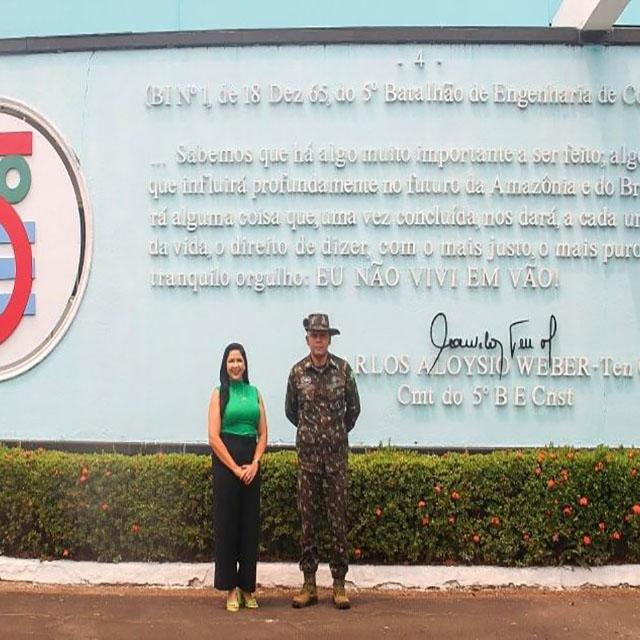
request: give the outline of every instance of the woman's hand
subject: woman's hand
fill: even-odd
[[[244,481],[243,479],[245,472],[246,466],[248,465],[244,465],[240,466],[236,465],[233,469],[234,474],[239,480]]]
[[[258,461],[251,461],[253,462],[247,465],[243,465],[242,470],[242,474],[243,475],[239,476],[241,481],[247,486],[251,484],[257,474],[259,467]]]

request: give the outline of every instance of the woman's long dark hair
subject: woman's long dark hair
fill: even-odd
[[[230,352],[236,350],[240,352],[244,360],[245,368],[243,375],[244,382],[249,383],[248,366],[248,361],[244,347],[238,343],[230,343],[225,349],[222,358],[220,369],[220,418],[222,421],[229,399],[229,388],[230,382],[227,370],[227,360]]]

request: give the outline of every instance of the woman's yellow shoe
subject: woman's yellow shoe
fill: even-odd
[[[244,592],[240,591],[241,602],[241,606],[243,606],[249,609],[255,609],[260,608],[254,594],[245,594]]]
[[[238,612],[240,608],[241,604],[240,597],[237,590],[234,590],[234,592],[228,595],[226,602],[226,610],[230,612]]]

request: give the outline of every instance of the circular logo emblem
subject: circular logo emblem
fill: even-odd
[[[91,254],[91,228],[87,194],[76,157],[55,128],[41,116],[25,105],[12,100],[0,98],[0,381],[23,373],[46,357],[62,338],[75,316],[87,283]]]

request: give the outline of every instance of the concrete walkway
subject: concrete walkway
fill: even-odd
[[[329,638],[380,640],[384,638],[435,638],[439,640],[604,640],[640,637],[640,591],[633,589],[585,589],[574,591],[547,591],[528,589],[421,592],[364,590],[351,593],[353,606],[350,611],[336,611],[329,602],[329,590],[322,590],[320,605],[303,610],[295,610],[289,605],[293,590],[271,589],[258,591],[261,608],[256,611],[245,610],[232,614],[224,611],[222,595],[210,589],[165,589],[134,587],[72,587],[0,582],[0,640],[48,639],[55,640],[135,640],[271,639]]]

